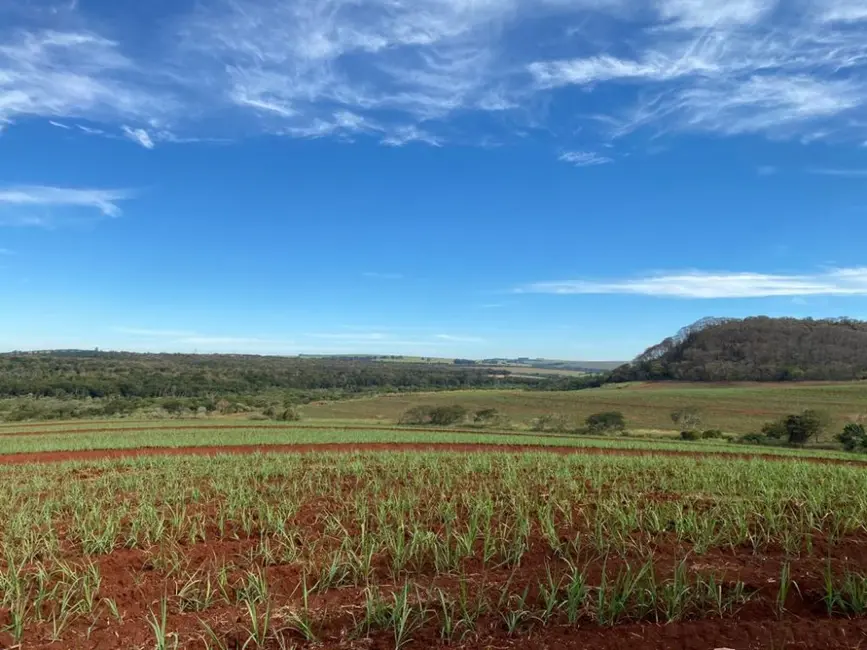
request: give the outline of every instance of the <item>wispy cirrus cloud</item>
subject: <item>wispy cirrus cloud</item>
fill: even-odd
[[[386,145],[476,143],[522,137],[548,137],[562,150],[579,154],[633,134],[687,132],[860,143],[867,138],[867,7],[861,0],[645,0],[630,3],[622,0],[420,0],[410,3],[380,0],[223,0],[161,9],[160,19],[124,26],[94,6],[47,0],[50,11],[22,7],[0,8],[0,124],[35,115],[69,131],[66,120],[85,120],[88,133],[124,137],[146,148],[177,142],[267,133],[299,138],[374,138]]]
[[[23,186],[0,187],[0,225],[31,226],[45,226],[54,224],[58,209],[83,209],[101,216],[115,218],[121,215],[120,203],[133,197],[133,193],[129,190],[55,187],[34,185]]]
[[[634,278],[603,280],[586,279],[533,283],[518,288],[515,292],[563,295],[619,294],[690,299],[759,298],[786,296],[867,296],[867,267],[852,267],[827,270],[811,274],[769,274],[745,272],[731,273],[717,273],[694,271],[648,275]]]
[[[590,166],[594,166],[612,163],[613,159],[609,157],[598,154],[594,152],[580,151],[570,151],[562,153],[559,157],[559,160],[572,164],[579,167]]]
[[[143,128],[131,128],[125,125],[122,128],[124,135],[129,139],[139,144],[146,149],[153,149],[155,145],[153,140],[149,133]]]

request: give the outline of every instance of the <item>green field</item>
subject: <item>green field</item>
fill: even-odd
[[[799,449],[744,445],[717,441],[684,442],[676,440],[646,440],[630,438],[532,434],[527,432],[473,432],[422,429],[416,430],[332,428],[311,426],[276,425],[241,427],[226,421],[208,423],[199,421],[172,423],[157,421],[149,424],[118,422],[95,431],[78,430],[82,423],[49,426],[35,430],[4,428],[0,431],[0,455],[28,454],[46,452],[72,452],[94,450],[169,449],[207,447],[290,445],[362,445],[371,443],[406,444],[517,445],[539,447],[565,447],[577,449],[634,452],[666,452],[776,456],[857,460],[853,455],[840,451],[816,449]],[[18,435],[22,430],[28,435]]]
[[[826,410],[831,414],[835,431],[867,412],[867,382],[843,383],[816,383],[704,385],[667,383],[610,385],[602,388],[567,392],[536,392],[512,390],[476,390],[390,395],[353,400],[310,404],[303,407],[304,418],[317,420],[366,421],[395,422],[405,410],[416,405],[460,404],[471,411],[487,408],[495,408],[506,414],[520,427],[534,418],[547,413],[562,413],[581,421],[594,412],[617,410],[624,412],[631,430],[673,432],[678,431],[670,418],[671,411],[693,405],[701,410],[703,428],[718,428],[727,433],[742,434],[759,430],[764,423],[808,408]]]
[[[867,477],[862,467],[754,460],[499,453],[477,454],[414,452],[147,458],[0,467],[0,608],[7,624],[0,628],[0,647],[37,649],[258,650],[485,648],[729,648],[851,648],[867,631],[867,565],[863,556]],[[737,643],[745,621],[761,645]],[[795,633],[804,645],[785,644]]]

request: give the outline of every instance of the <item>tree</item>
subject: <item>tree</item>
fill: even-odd
[[[467,410],[462,406],[458,405],[437,406],[430,410],[430,423],[437,426],[447,426],[461,422],[467,417]]]
[[[799,415],[790,415],[785,418],[784,422],[790,444],[802,445],[807,443],[810,439],[819,437],[826,425],[824,419],[821,414],[813,410],[807,410]]]
[[[681,431],[694,431],[698,429],[701,423],[701,418],[699,410],[695,407],[689,406],[677,410],[671,413],[670,416],[673,422],[678,425]]]
[[[867,448],[867,433],[863,424],[857,423],[850,423],[846,425],[841,433],[837,435],[838,441],[842,443],[843,447],[848,451],[855,451],[859,449]]]
[[[532,430],[538,432],[555,432],[562,433],[574,430],[574,426],[566,415],[559,413],[548,413],[533,420],[531,427]]]
[[[780,439],[788,437],[788,429],[786,423],[786,418],[766,423],[761,430],[761,434],[771,439]]]
[[[624,415],[618,411],[608,411],[606,412],[596,413],[589,416],[585,419],[585,424],[589,433],[602,433],[610,431],[623,431],[626,427],[626,423]]]
[[[811,423],[810,426],[816,431],[815,436],[817,441],[819,441],[822,433],[824,433],[831,425],[832,418],[830,414],[826,411],[814,409],[808,409],[803,412],[802,417],[807,419]]]
[[[415,406],[405,411],[398,420],[398,423],[402,425],[422,425],[430,422],[431,414],[431,407],[427,406]]]

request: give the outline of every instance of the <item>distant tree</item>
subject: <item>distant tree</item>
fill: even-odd
[[[816,440],[819,441],[823,433],[831,426],[832,420],[830,413],[824,410],[808,409],[803,412],[801,417],[809,421],[811,427],[816,431],[815,436]]]
[[[701,435],[702,439],[720,439],[724,437],[723,432],[719,429],[708,429],[703,431]]]
[[[837,435],[838,441],[842,443],[843,447],[848,451],[852,451],[861,450],[867,448],[867,433],[863,424],[857,423],[850,423],[846,425],[841,433]]]
[[[427,406],[415,406],[405,411],[399,418],[398,423],[402,425],[421,425],[430,423],[431,419],[431,407]]]
[[[867,377],[867,323],[848,319],[806,319],[753,317],[745,319],[704,319],[683,329],[675,335],[649,348],[629,364],[615,369],[611,376],[612,381],[657,380],[726,381],[747,381],[852,380]]]
[[[695,441],[701,439],[702,434],[697,431],[693,429],[694,430],[683,430],[680,435],[682,440],[689,441]]]
[[[461,422],[465,420],[467,415],[467,410],[463,406],[457,405],[448,405],[446,406],[440,406],[432,408],[430,412],[430,423],[437,426],[447,426]]]
[[[624,415],[618,411],[609,411],[592,414],[585,419],[585,425],[589,433],[603,433],[613,431],[622,431],[626,429],[626,423]]]
[[[549,432],[562,433],[572,431],[576,428],[565,414],[558,413],[548,413],[534,419],[530,426],[532,430],[538,432]]]
[[[799,415],[789,415],[784,419],[784,423],[788,437],[788,443],[796,445],[802,445],[814,438],[818,438],[826,426],[826,422],[821,413],[813,410],[807,410]]]
[[[701,418],[699,410],[695,407],[690,406],[679,409],[671,413],[670,416],[673,422],[678,425],[681,431],[695,431],[701,426]]]
[[[278,411],[276,415],[276,419],[283,421],[301,421],[301,415],[298,409],[294,406],[290,406]]]
[[[789,432],[785,418],[779,420],[768,422],[762,426],[761,433],[764,436],[770,439],[778,439],[787,438]]]

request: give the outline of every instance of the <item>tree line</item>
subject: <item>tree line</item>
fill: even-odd
[[[650,380],[711,381],[749,381],[854,380],[867,379],[867,322],[848,319],[808,319],[753,317],[744,319],[704,319],[683,329],[677,334],[649,348],[632,362],[613,370],[610,380],[614,382]]]
[[[277,391],[315,394],[319,399],[333,399],[356,393],[501,387],[540,390],[568,390],[601,385],[603,377],[557,377],[531,378],[511,375],[504,369],[491,370],[448,364],[378,362],[370,359],[356,359],[227,355],[148,354],[78,351],[57,351],[41,353],[12,353],[0,355],[0,397],[105,398],[208,398],[233,395],[251,395]]]

